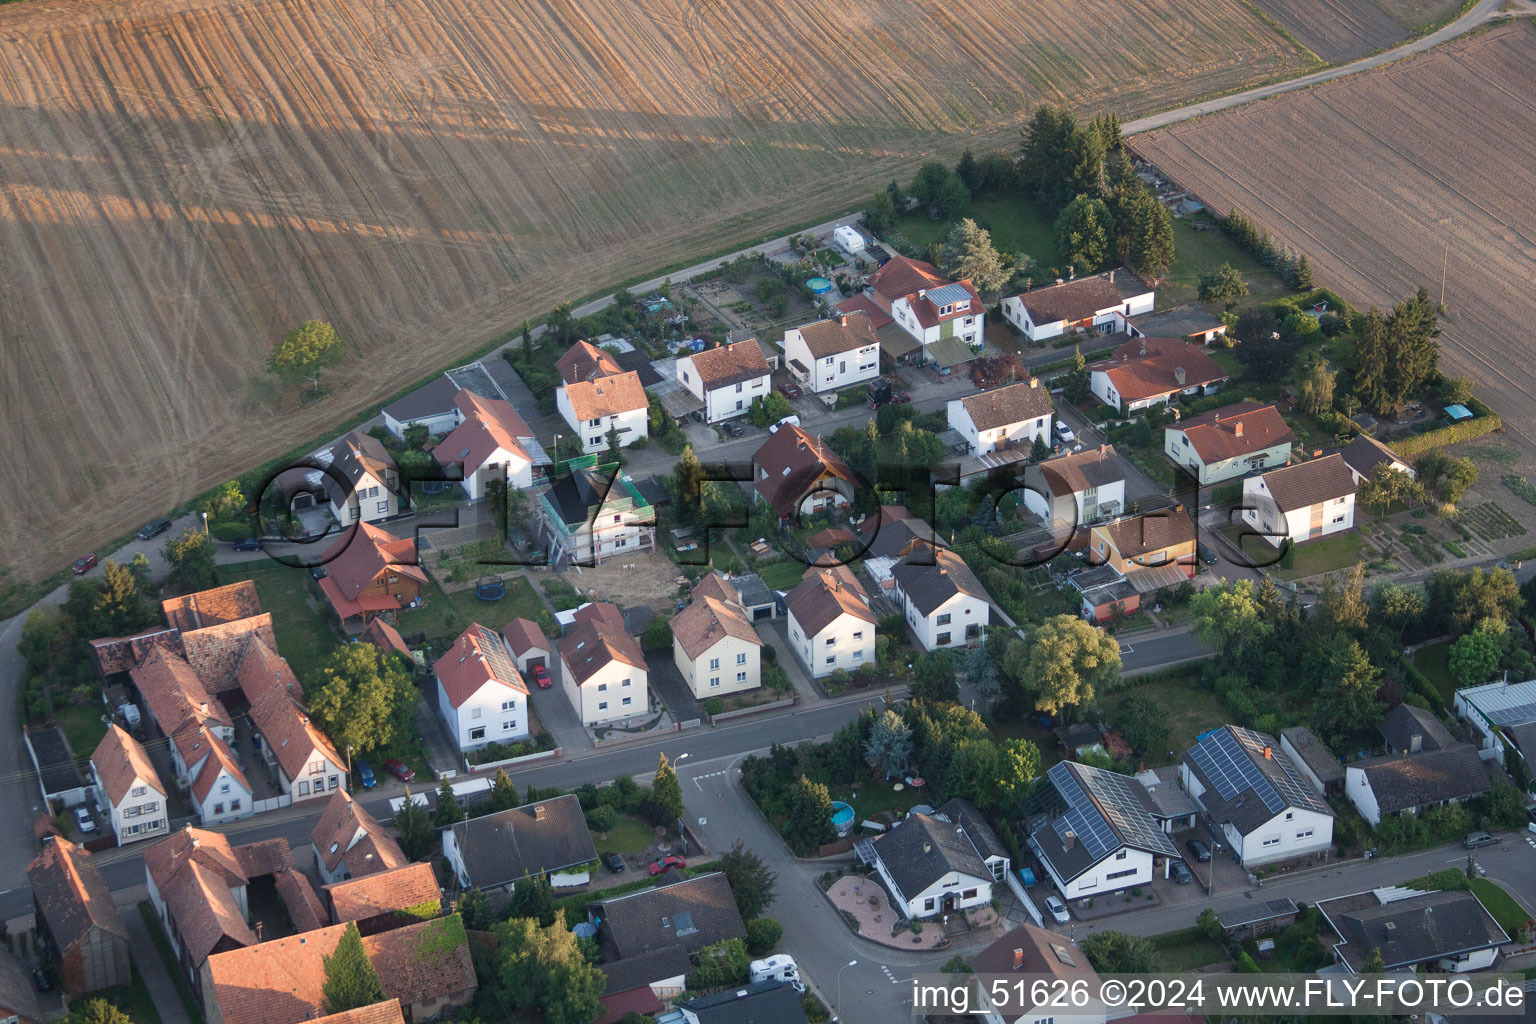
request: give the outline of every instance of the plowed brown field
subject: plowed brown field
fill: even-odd
[[[1528,456],[1536,445],[1536,342],[1532,341],[1533,284],[1536,280],[1536,108],[1536,25],[1524,20],[1491,29],[1395,64],[1134,138],[1135,148],[1217,210],[1242,209],[1280,240],[1311,255],[1319,279],[1354,301],[1383,305],[1425,284],[1437,298],[1444,261],[1449,312],[1441,340],[1443,369],[1477,379],[1480,393],[1524,440]]]
[[[1010,144],[1033,103],[1065,97],[1087,112],[1111,105],[1127,116],[1306,68],[1309,60],[1238,0],[1061,0],[1026,4],[993,0],[108,0],[0,6],[0,530],[9,560],[34,577],[213,484],[361,413],[373,402],[563,299],[849,205],[929,154],[955,155],[963,144]],[[335,321],[353,349],[323,402],[283,404],[261,367],[274,338],[308,316]]]
[[[1277,21],[1294,37],[1328,63],[1342,63],[1392,45],[1407,38],[1410,30],[1395,20],[1373,0],[1255,0],[1258,7]]]

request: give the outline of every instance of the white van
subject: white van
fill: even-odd
[[[797,965],[794,958],[786,954],[777,954],[764,959],[752,961],[749,967],[749,977],[751,982],[770,981],[778,981],[790,983],[797,991],[802,993],[806,990],[800,978]]]

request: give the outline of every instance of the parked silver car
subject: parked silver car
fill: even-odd
[[[1067,908],[1062,901],[1053,895],[1048,895],[1045,899],[1045,906],[1047,911],[1056,923],[1070,923],[1070,915]]]

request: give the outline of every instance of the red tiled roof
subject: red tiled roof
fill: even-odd
[[[564,386],[568,402],[577,420],[591,420],[649,408],[649,401],[637,372],[630,371],[612,376],[602,377],[592,381],[578,381]]]
[[[809,639],[814,637],[844,613],[873,624],[876,620],[865,602],[863,589],[850,574],[845,575],[828,570],[812,570],[807,572],[803,581],[786,596],[786,607]]]
[[[227,772],[232,781],[244,789],[247,797],[253,792],[252,787],[227,744],[203,730],[207,738],[207,750],[210,761],[203,765],[192,785],[192,793],[200,803],[208,796],[221,773]]]
[[[642,671],[649,670],[639,646],[633,638],[623,631],[613,631],[597,621],[589,621],[575,627],[559,644],[560,656],[571,672],[578,685],[588,679],[603,667],[614,661],[622,662]]]
[[[273,690],[249,708],[251,723],[260,733],[289,779],[296,781],[303,777],[304,771],[313,754],[321,754],[333,765],[340,767],[345,763],[330,742],[312,721],[306,711],[285,693]]]
[[[1180,545],[1193,543],[1196,539],[1196,525],[1180,505],[1172,508],[1121,519],[1093,528],[1096,533],[1101,531],[1108,537],[1121,557],[1129,559]]]
[[[157,886],[194,966],[200,966],[220,941],[227,937],[243,946],[254,945],[258,939],[247,923],[231,890],[219,873],[192,859],[180,867],[167,886]]]
[[[664,1009],[663,1005],[652,989],[648,985],[604,996],[600,1000],[603,1010],[594,1024],[617,1024],[628,1012],[654,1016]]]
[[[1322,502],[1355,494],[1357,489],[1354,478],[1342,456],[1336,453],[1320,459],[1299,463],[1266,472],[1261,478],[1279,509],[1284,512],[1300,511]]]
[[[818,438],[791,424],[786,424],[773,434],[754,454],[755,465],[766,475],[756,481],[755,489],[782,516],[792,515],[806,495],[812,491],[818,482],[829,477],[845,480],[857,487],[859,483],[855,475],[838,454]]]
[[[1201,460],[1208,464],[1258,452],[1280,444],[1293,442],[1295,437],[1281,414],[1270,404],[1251,401],[1244,401],[1185,419],[1167,428],[1182,431]]]
[[[1108,275],[1094,275],[1057,284],[1047,285],[1033,289],[1018,296],[1033,323],[1040,326],[1066,321],[1075,322],[1088,319],[1101,311],[1123,306],[1125,299]]]
[[[717,347],[683,357],[691,361],[706,391],[728,386],[771,374],[771,370],[755,338],[749,338],[743,341]]]
[[[593,622],[600,623],[605,629],[623,633],[627,631],[622,611],[615,605],[609,602],[589,602],[576,610],[573,615],[573,621],[578,624]]]
[[[394,998],[379,1003],[313,1019],[308,1024],[405,1024],[399,998]]]
[[[306,877],[298,871],[290,869],[278,872],[274,877],[275,888],[296,931],[303,932],[323,927],[328,923],[323,905]]]
[[[836,304],[835,308],[839,313],[850,315],[862,313],[868,316],[872,328],[877,331],[894,322],[893,318],[866,295],[859,294],[847,299],[843,300]]]
[[[525,618],[519,617],[508,623],[501,632],[515,658],[520,657],[532,650],[550,651],[551,647],[550,641],[545,637],[541,628],[535,623]]]
[[[896,255],[869,277],[868,284],[889,302],[915,293],[920,289],[939,287],[950,282],[940,274],[933,264],[899,255]]]
[[[484,398],[466,389],[458,392],[454,401],[465,418],[431,452],[441,466],[460,465],[466,477],[476,471],[498,452],[504,450],[531,463],[531,458],[519,439],[533,436],[533,432],[511,404],[501,400]]]
[[[259,615],[262,611],[254,580],[244,580],[233,583],[161,601],[162,613],[173,628],[185,632]]]
[[[334,871],[343,860],[354,877],[401,867],[409,862],[395,840],[372,815],[365,810],[344,790],[336,790],[331,796],[311,836],[317,855],[324,863],[327,871]]]
[[[579,340],[557,361],[556,368],[563,382],[570,383],[601,377],[617,375],[623,372],[612,354],[584,340]]]
[[[146,869],[156,886],[163,893],[167,887],[172,885],[175,874],[189,861],[195,861],[207,868],[215,871],[227,886],[246,885],[249,879],[236,856],[227,835],[187,826],[166,839],[147,848],[142,855]]]
[[[869,315],[859,312],[835,316],[805,324],[796,329],[815,360],[879,344]]]
[[[260,636],[253,636],[247,641],[236,677],[240,688],[249,703],[253,703],[271,689],[280,689],[297,699],[303,699],[302,686],[286,660],[275,652]]]
[[[425,863],[411,863],[392,870],[372,873],[325,886],[330,899],[336,923],[364,920],[385,913],[440,903],[441,894],[432,865]]]
[[[478,623],[472,623],[446,652],[434,662],[433,669],[452,705],[457,709],[488,684],[496,684],[526,695],[529,689],[506,651],[499,634]]]
[[[91,854],[57,838],[43,840],[42,853],[27,865],[26,872],[33,897],[47,924],[49,932],[62,951],[67,952],[94,927],[128,941],[128,934],[103,878],[92,862]]]
[[[347,602],[355,602],[359,593],[381,573],[388,569],[425,583],[427,578],[419,564],[414,540],[407,538],[399,538],[372,524],[361,522],[345,533],[324,553],[327,576],[320,582],[329,597],[334,592]],[[398,607],[398,603],[390,596],[388,607]]]
[[[372,618],[361,634],[362,639],[373,644],[386,653],[397,653],[407,658],[411,658],[411,653],[403,638],[397,629],[381,617]]]
[[[1106,373],[1123,401],[1138,401],[1228,379],[1229,373],[1199,346],[1177,339],[1155,338],[1137,338],[1120,347],[1111,359],[1091,364],[1089,370]],[[1178,379],[1182,369],[1183,381]]]
[[[141,744],[119,726],[112,724],[89,759],[111,805],[119,805],[133,787],[140,784],[145,785],[164,796],[166,791],[158,778],[146,752]]]
[[[673,633],[689,659],[696,659],[728,635],[761,647],[762,641],[738,604],[695,594],[693,601],[669,622]]]
[[[150,651],[142,664],[130,670],[130,675],[156,723],[168,735],[173,734],[189,721],[232,728],[232,722],[219,700],[209,694],[198,674],[186,660],[157,647]]]

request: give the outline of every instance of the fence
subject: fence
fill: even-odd
[[[471,765],[466,761],[466,772],[471,775],[482,772],[493,772],[500,768],[532,763],[538,761],[558,759],[563,756],[563,748],[557,746],[551,749],[494,761],[484,762]]]
[[[258,814],[279,809],[291,805],[293,801],[291,796],[279,795],[279,796],[252,801],[253,811]]]
[[[1026,890],[1015,871],[1010,870],[1004,875],[1009,887],[1021,905],[1030,916],[1035,926],[1043,926],[1043,916]]]
[[[712,725],[718,724],[723,721],[769,711],[795,706],[798,700],[798,695],[793,695],[788,698],[736,710],[723,712],[709,716]]]

